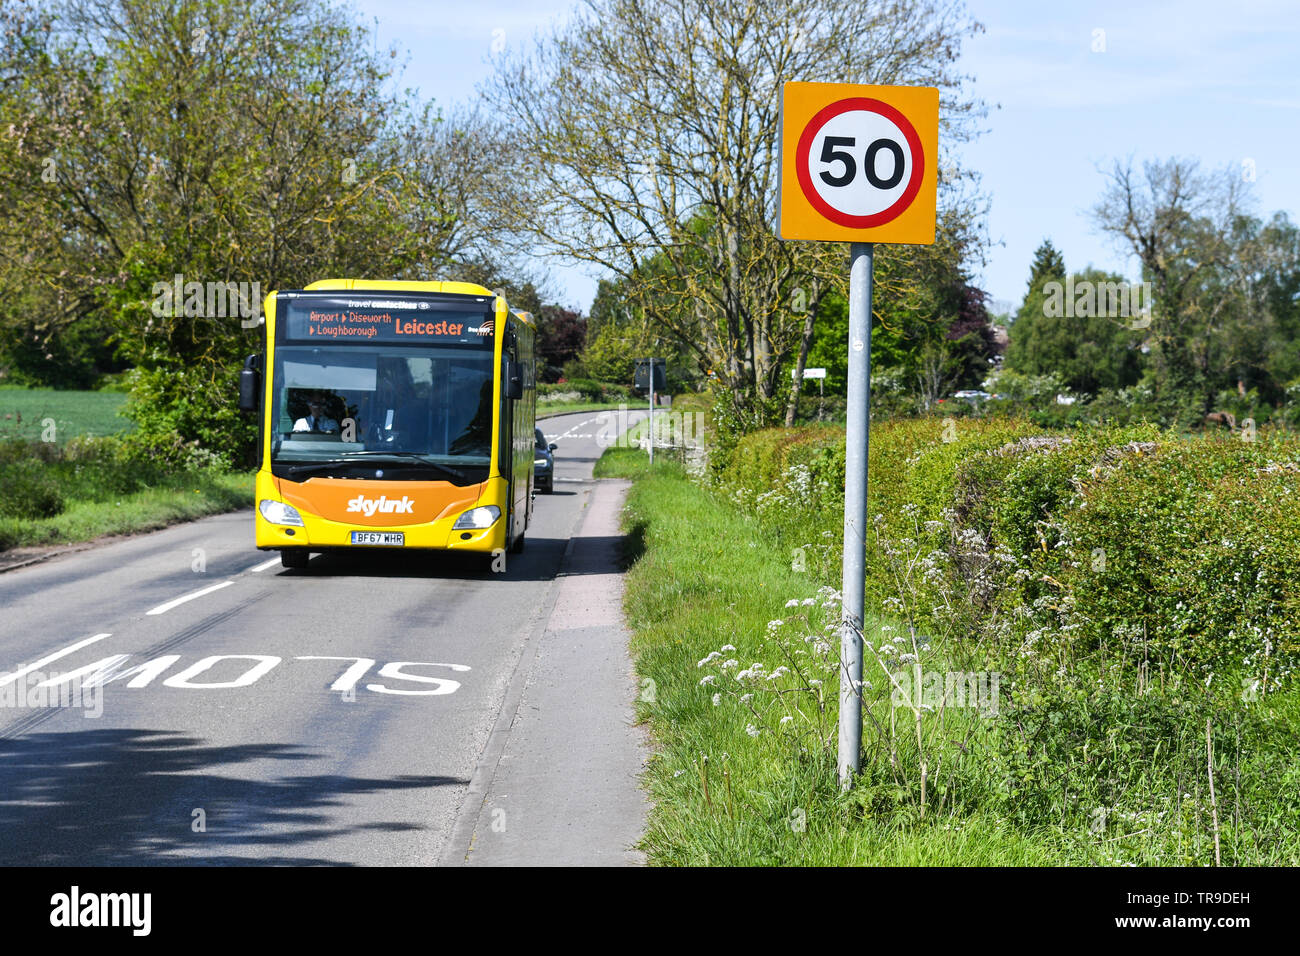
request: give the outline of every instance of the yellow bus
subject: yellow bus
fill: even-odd
[[[313,552],[355,548],[428,549],[465,552],[481,567],[499,553],[521,551],[531,515],[536,397],[534,356],[535,326],[529,313],[510,311],[504,299],[483,286],[470,283],[328,279],[295,291],[274,291],[266,297],[264,353],[248,357],[240,377],[240,408],[259,413],[259,467],[256,477],[255,540],[259,550],[278,550],[285,568],[304,568]]]

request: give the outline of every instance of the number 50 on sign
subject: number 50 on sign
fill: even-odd
[[[783,85],[778,233],[782,239],[922,244],[934,243],[936,214],[938,95],[937,88],[793,82]]]

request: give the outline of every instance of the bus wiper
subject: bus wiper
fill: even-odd
[[[432,460],[415,452],[358,452],[344,454],[344,460],[349,463],[384,461],[393,461],[401,463],[417,463],[423,466],[431,467],[460,480],[466,480],[466,475],[454,467]]]
[[[287,477],[296,480],[302,476],[311,473],[336,471],[342,468],[350,467],[353,463],[340,460],[333,460],[324,462],[302,463],[273,462],[273,466],[284,469]]]

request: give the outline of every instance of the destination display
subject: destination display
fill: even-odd
[[[278,327],[283,330],[283,340],[299,342],[336,342],[430,344],[454,344],[488,346],[493,342],[494,320],[491,312],[447,308],[440,303],[403,296],[390,297],[312,296],[281,297],[277,307]]]

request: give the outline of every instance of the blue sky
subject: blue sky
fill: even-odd
[[[987,31],[966,44],[962,66],[974,79],[969,90],[990,105],[984,135],[962,150],[965,164],[979,172],[990,201],[988,263],[976,267],[977,282],[997,300],[1018,304],[1024,292],[1033,250],[1047,236],[1061,249],[1071,270],[1093,265],[1138,278],[1136,264],[1098,233],[1088,213],[1104,187],[1103,171],[1117,158],[1195,157],[1206,167],[1231,166],[1239,176],[1249,160],[1256,176],[1250,187],[1255,213],[1269,216],[1278,209],[1300,219],[1300,2],[1270,2],[1066,3],[970,0],[968,9]],[[377,41],[411,52],[403,82],[445,105],[474,99],[476,85],[490,75],[493,43],[516,46],[572,8],[570,0],[475,0],[463,3],[406,3],[395,0],[358,0],[356,7],[366,19],[376,18]],[[594,293],[597,278],[581,270],[550,265],[560,299],[585,311]]]

